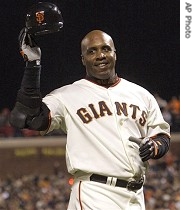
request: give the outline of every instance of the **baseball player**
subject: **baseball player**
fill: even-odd
[[[26,128],[40,131],[42,135],[50,132],[55,129],[61,129],[67,134],[66,155],[66,163],[68,172],[74,176],[74,182],[69,201],[68,210],[145,210],[143,187],[147,173],[149,159],[158,159],[165,155],[169,149],[170,145],[170,127],[168,123],[164,121],[158,105],[152,94],[142,87],[118,76],[115,70],[115,66],[117,58],[115,46],[112,38],[105,32],[98,30],[94,30],[88,33],[81,41],[81,58],[86,70],[86,77],[73,83],[54,90],[42,98],[40,93],[41,49],[35,42],[32,35],[23,27],[19,37],[21,52],[26,64],[20,90],[18,92],[15,106],[11,113],[10,121],[12,125],[21,128]]]

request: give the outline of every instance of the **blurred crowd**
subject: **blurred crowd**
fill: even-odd
[[[5,179],[0,179],[0,210],[63,210],[67,209],[68,202],[72,184],[74,180],[73,180],[71,176],[64,172],[59,170],[55,166],[53,172],[53,173],[49,175],[43,174],[24,175],[20,178],[8,177]],[[166,156],[161,159],[157,160],[150,160],[150,165],[145,184],[144,189],[146,204],[146,210],[180,210],[180,168],[179,157],[175,157],[170,151]]]
[[[57,174],[47,175],[42,174],[36,175],[25,175],[20,178],[9,177],[4,180],[0,180],[0,210],[63,210],[67,209],[68,202],[70,193],[70,188],[71,186],[69,182],[68,176],[61,172]]]
[[[180,101],[179,97],[173,95],[169,101],[167,101],[161,97],[160,97],[158,93],[155,93],[154,96],[156,99],[158,103],[161,110],[163,116],[166,121],[170,124],[171,128],[171,132],[180,132]]]
[[[171,128],[171,132],[179,132],[180,130],[180,101],[178,97],[174,96],[168,101],[162,98],[156,93],[154,95],[159,105],[165,120],[170,124]],[[27,129],[18,129],[13,127],[9,124],[9,120],[10,110],[7,108],[3,108],[0,112],[0,138],[3,137],[30,137],[39,136],[39,132],[38,131],[34,131]],[[50,135],[64,135],[64,134],[60,129],[49,134]]]
[[[168,152],[164,157],[158,160],[149,160],[150,166],[149,172],[148,172],[145,185],[144,188],[146,204],[146,209],[149,210],[179,210],[180,208],[180,158],[170,152]]]

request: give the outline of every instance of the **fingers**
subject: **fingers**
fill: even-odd
[[[23,27],[19,34],[18,41],[19,39],[19,43],[20,53],[24,59],[24,61],[27,61],[28,59],[27,55],[24,53],[24,49],[26,48],[26,43],[27,29],[25,26],[24,29]]]
[[[33,35],[28,33],[27,34],[27,40],[28,44],[31,48],[36,47],[37,47],[37,44]]]
[[[153,153],[154,149],[154,146],[149,146],[151,147],[145,147],[145,149],[142,149],[140,152],[140,156],[143,162],[148,160],[152,157],[154,152]]]
[[[143,162],[149,160],[151,158],[155,158],[158,153],[159,147],[158,149],[158,145],[155,141],[148,137],[146,137],[142,139],[135,138],[131,136],[130,135],[129,140],[136,143],[140,146],[139,150],[140,154],[140,156]]]
[[[148,142],[144,142],[146,143],[139,147],[141,148],[139,149],[140,151],[141,152],[149,149],[149,147],[150,149],[153,144],[151,140],[146,141]]]
[[[22,29],[19,34],[19,37],[18,37],[20,49],[24,48],[24,46],[29,45],[32,49],[32,47],[36,47],[37,45],[36,41],[35,40],[34,36],[28,33],[28,29],[26,27],[22,28]]]
[[[21,49],[22,51],[23,46],[25,45],[25,41],[27,30],[25,27],[21,29],[23,30],[20,31],[18,38],[20,51]]]
[[[153,156],[154,152],[154,148],[153,141],[149,138],[147,138],[145,142],[145,144],[143,141],[142,145],[139,150],[140,152],[140,156],[143,162],[148,160]]]
[[[148,142],[150,142],[150,138],[149,137],[145,137],[144,140],[143,138],[140,144],[140,148],[141,147],[144,145]]]
[[[152,156],[153,155],[149,154],[147,155],[146,155],[142,157],[141,158],[143,162],[144,162],[150,159]]]
[[[139,153],[140,151],[140,156],[143,162],[149,160],[151,158],[155,158],[158,153],[159,149],[158,145],[155,141],[148,137],[143,138],[145,139],[141,139],[135,138],[130,136],[129,139],[129,140],[138,144],[139,146],[140,144]]]
[[[24,49],[26,48],[25,40],[26,36],[26,31],[24,27],[20,32],[19,37],[19,43],[20,53],[24,59],[24,61],[27,61],[28,59],[23,50]]]
[[[38,47],[36,43],[33,35],[29,34],[27,29],[25,26],[20,32],[18,37],[19,41],[20,52],[25,62],[28,61],[33,61],[35,60],[40,61],[41,57],[41,52],[40,47]]]

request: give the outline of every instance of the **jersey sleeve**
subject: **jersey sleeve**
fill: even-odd
[[[51,132],[51,131],[60,129],[67,133],[67,129],[65,121],[65,118],[67,114],[67,111],[64,104],[61,102],[60,97],[57,97],[59,96],[52,93],[51,93],[47,95],[43,98],[43,101],[47,106],[50,109],[51,121],[49,128],[45,133],[46,134]]]
[[[159,106],[156,100],[152,94],[149,101],[149,108],[148,125],[148,136],[152,137],[160,133],[167,134],[169,137],[170,135],[170,126],[164,119]]]

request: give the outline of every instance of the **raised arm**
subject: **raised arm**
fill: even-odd
[[[20,52],[23,57],[26,64],[23,77],[20,88],[17,94],[15,106],[11,112],[10,119],[10,123],[12,126],[20,128],[20,129],[25,128],[41,131],[45,130],[49,127],[50,111],[46,105],[42,101],[40,89],[41,61],[41,50],[35,41],[33,35],[28,33],[26,28],[24,27],[21,31],[19,35],[19,42]]]

